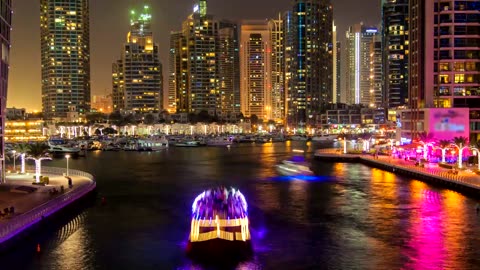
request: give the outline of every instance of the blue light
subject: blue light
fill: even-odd
[[[286,181],[288,182],[293,181],[297,181],[316,182],[328,182],[333,180],[336,178],[329,176],[307,175],[296,175],[294,176],[278,176],[270,178],[269,180],[274,181]]]

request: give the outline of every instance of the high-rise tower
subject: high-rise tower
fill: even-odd
[[[378,33],[377,27],[367,27],[362,24],[354,24],[346,33],[345,63],[346,79],[346,96],[348,104],[359,104],[370,105],[375,98],[375,91],[372,87],[371,80],[372,82],[372,68],[374,68],[374,61],[373,57],[379,55],[373,55],[372,53],[376,47],[371,48]]]
[[[290,59],[291,78],[288,82],[289,86],[288,123],[295,126],[303,126],[306,124],[314,124],[324,105],[332,101],[332,78],[333,74],[332,69],[332,19],[333,11],[329,0],[295,0],[291,16],[291,22],[287,22],[290,28],[289,34],[294,35],[286,40],[294,42],[287,46],[286,57]]]
[[[408,98],[408,77],[409,35],[408,0],[382,0],[382,14],[383,60],[383,72],[385,95],[385,106],[388,108],[395,108],[406,105]]]
[[[146,113],[147,112],[157,112],[162,110],[163,106],[163,87],[162,66],[159,59],[159,48],[153,39],[153,33],[151,29],[151,14],[149,6],[144,6],[142,12],[131,11],[131,27],[130,31],[127,35],[126,43],[122,46],[121,54],[121,58],[114,63],[112,67],[112,71],[113,89],[112,88],[114,110],[122,110]]]
[[[6,118],[5,114],[6,112],[8,80],[9,68],[10,39],[10,34],[12,18],[12,5],[11,0],[0,1],[0,7],[2,12],[0,14],[0,43],[1,47],[0,54],[0,123],[0,156],[0,178],[1,176],[0,182],[4,182],[5,178],[5,165],[4,140],[5,122]]]
[[[234,119],[240,111],[239,76],[239,70],[238,29],[236,23],[224,20],[218,20],[207,13],[207,5],[205,0],[201,0],[194,5],[193,12],[183,23],[181,32],[175,32],[171,34],[170,51],[170,72],[169,101],[175,100],[175,106],[169,105],[178,112],[197,113],[204,111],[224,119]]]
[[[411,116],[413,123],[411,127],[412,138],[416,138],[416,133],[423,131],[416,122],[422,118],[420,109],[427,108],[470,108],[470,135],[472,142],[480,138],[480,36],[480,25],[479,21],[480,11],[480,1],[461,1],[409,0],[410,39],[409,75],[409,105],[412,111]]]
[[[81,115],[90,111],[90,56],[89,33],[89,0],[40,0],[41,51],[42,79],[42,103],[44,118],[49,119],[55,118],[60,119],[70,118],[69,113]]]

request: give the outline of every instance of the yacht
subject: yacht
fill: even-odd
[[[231,257],[236,255],[243,256],[251,253],[251,237],[249,227],[249,220],[247,212],[247,205],[245,197],[240,191],[233,188],[228,188],[220,187],[206,190],[195,198],[192,207],[191,227],[187,249],[187,253],[192,257],[208,258],[215,254],[214,258],[221,258],[225,256]]]
[[[308,164],[303,156],[295,156],[291,158],[292,159],[282,161],[280,164],[276,165],[276,168],[278,172],[282,175],[291,176],[309,175],[313,175],[313,173]]]
[[[234,144],[232,138],[225,136],[217,136],[219,137],[208,138],[206,141],[207,146],[226,146]]]
[[[137,150],[140,151],[157,151],[168,148],[169,144],[169,142],[164,136],[162,137],[154,137],[138,139],[136,144],[137,146]]]
[[[338,135],[332,134],[323,134],[321,135],[313,136],[311,140],[313,142],[333,142],[338,140]]]
[[[62,156],[66,155],[77,156],[80,154],[81,148],[72,146],[74,147],[67,145],[64,141],[58,142],[60,141],[50,141],[50,140],[46,143],[49,147],[48,151],[54,156]]]

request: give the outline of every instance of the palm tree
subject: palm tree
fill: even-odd
[[[441,140],[437,143],[439,143],[439,147],[442,151],[442,161],[440,162],[444,163],[446,162],[445,160],[446,152],[447,148],[451,146],[451,144],[452,144],[450,140]]]
[[[368,152],[370,149],[370,140],[372,136],[372,134],[368,133],[361,133],[358,138],[361,139],[362,139],[363,147],[363,151]]]
[[[458,162],[458,168],[461,169],[462,167],[462,158],[463,150],[466,148],[468,148],[468,138],[461,136],[459,137],[454,137],[453,141],[455,146],[457,147],[459,151]]]
[[[434,137],[433,133],[427,132],[422,132],[418,134],[419,144],[420,142],[423,146],[423,157],[426,161],[428,158],[428,145],[431,144],[434,139]]]
[[[470,146],[470,149],[476,151],[476,159],[478,166],[478,171],[480,171],[480,140]]]
[[[22,174],[25,173],[25,157],[29,150],[29,145],[25,143],[20,143],[22,144],[15,144],[14,149],[20,156],[21,158],[21,172]]]
[[[31,159],[35,161],[35,165],[36,183],[40,183],[41,167],[41,161],[44,160],[51,160],[51,159],[48,153],[49,146],[47,144],[38,142],[33,144],[28,145],[27,158],[27,159]]]

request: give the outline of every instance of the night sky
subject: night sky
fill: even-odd
[[[125,40],[129,27],[129,10],[137,5],[149,4],[152,10],[154,39],[160,46],[160,55],[164,70],[164,84],[168,87],[168,57],[169,33],[173,30],[180,30],[182,21],[191,13],[194,0],[91,0],[90,14],[91,68],[92,94],[106,94],[111,92],[111,64],[119,57],[121,45]],[[41,84],[39,8],[39,0],[13,0],[14,15],[13,20],[12,43],[8,97],[8,107],[27,108],[28,111],[41,110]],[[235,20],[248,19],[263,19],[278,17],[278,12],[283,12],[289,9],[292,0],[208,0],[208,13],[220,18]],[[381,13],[380,8],[380,0],[331,0],[334,7],[334,17],[342,38],[347,27],[362,20],[365,24],[376,25],[380,22]]]

